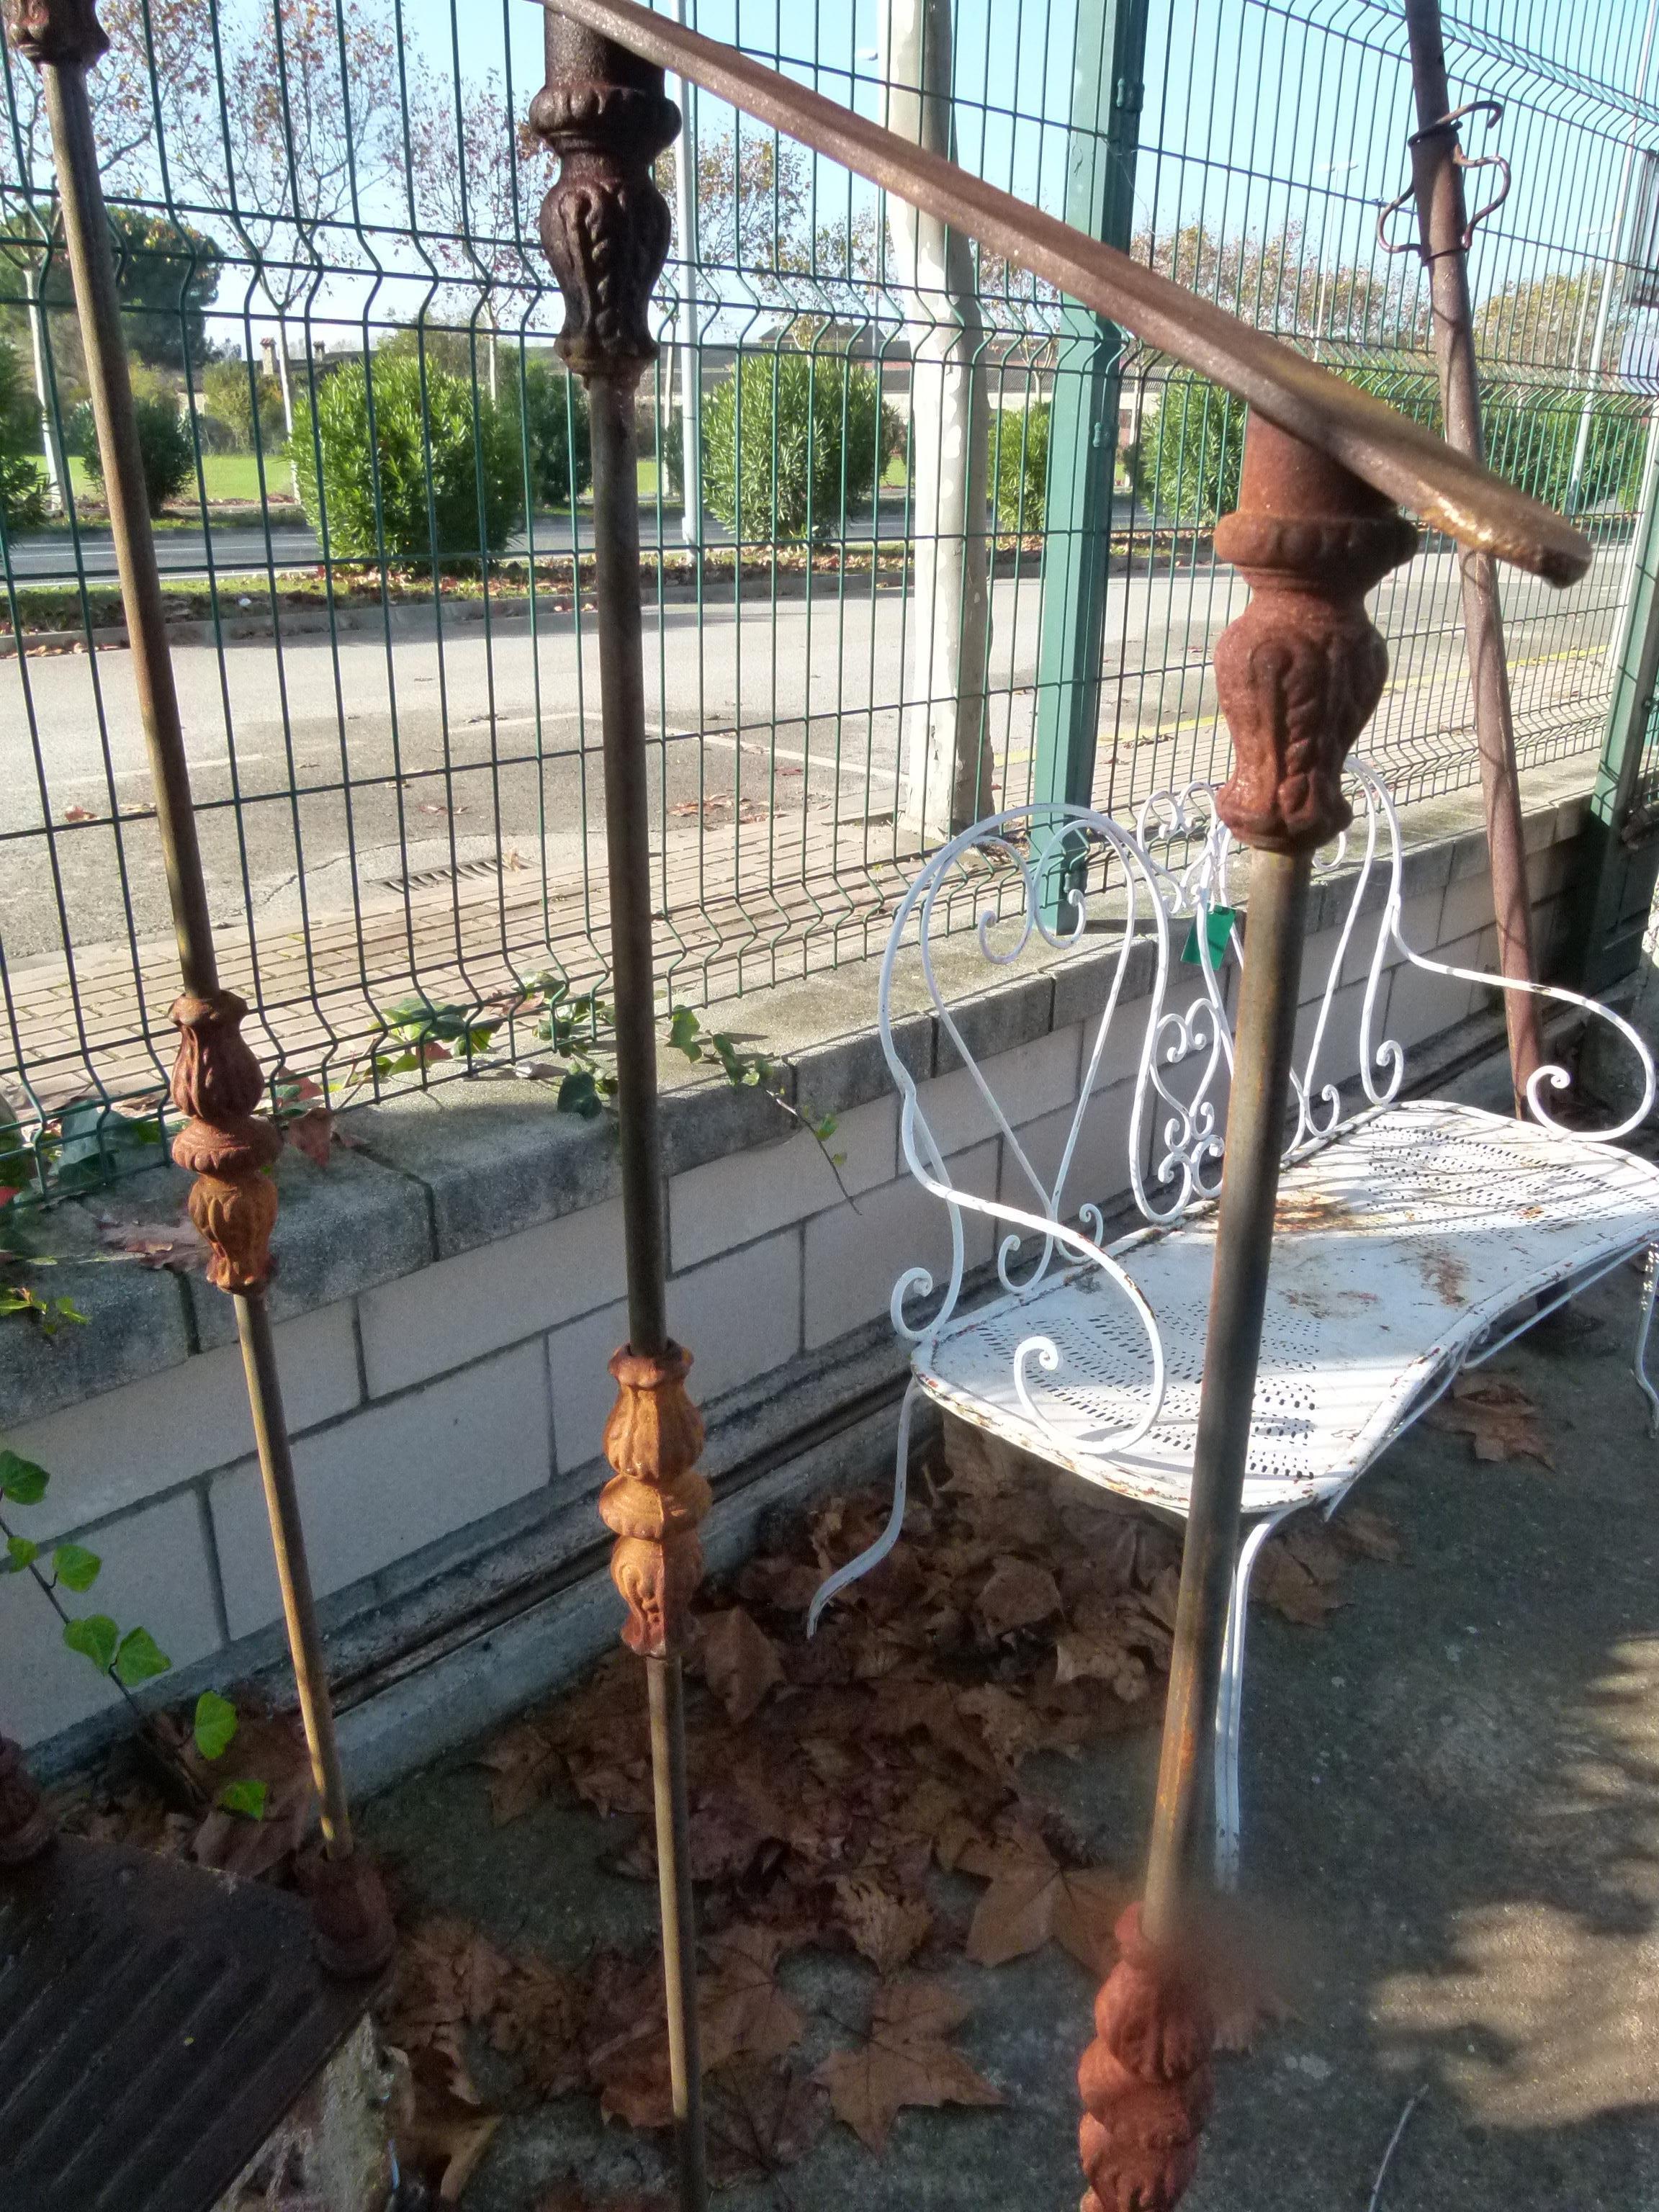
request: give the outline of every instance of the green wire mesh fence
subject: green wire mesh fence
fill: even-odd
[[[222,963],[289,1112],[490,1066],[537,1066],[604,986],[605,910],[585,405],[551,349],[562,316],[534,229],[550,165],[524,124],[540,74],[540,11],[514,0],[104,0],[112,51],[91,79]],[[659,295],[662,356],[646,389],[641,471],[664,1004],[698,1006],[866,954],[922,850],[990,806],[1073,795],[1128,813],[1152,791],[1225,772],[1208,648],[1241,598],[1209,544],[1236,482],[1243,422],[1225,397],[717,102],[687,95],[687,134],[661,168],[677,240]],[[1438,418],[1422,268],[1378,215],[1407,185],[1412,106],[1403,21],[1382,0],[682,0],[687,17],[1126,247],[1431,421]],[[36,79],[8,53],[0,159],[0,532],[9,650],[0,660],[0,979],[4,991],[0,1181],[88,1178],[154,1142],[174,972],[165,897]],[[1502,150],[1514,185],[1475,234],[1472,260],[1495,465],[1589,527],[1600,557],[1574,592],[1504,583],[1522,764],[1595,750],[1636,518],[1651,477],[1659,111],[1649,98],[1655,0],[1570,12],[1538,0],[1471,0],[1447,24],[1455,98],[1501,100],[1501,121],[1468,124],[1470,151]],[[1437,543],[1379,595],[1394,669],[1371,749],[1403,801],[1477,780],[1454,557]]]

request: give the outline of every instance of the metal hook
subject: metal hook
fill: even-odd
[[[1430,140],[1449,133],[1455,141],[1451,157],[1454,166],[1465,172],[1492,166],[1501,171],[1501,187],[1492,199],[1467,218],[1458,251],[1469,252],[1476,228],[1506,201],[1512,185],[1512,173],[1508,159],[1498,154],[1470,158],[1455,142],[1458,122],[1473,114],[1481,114],[1489,128],[1502,120],[1503,103],[1491,98],[1474,100],[1409,137],[1407,144],[1413,152],[1414,170],[1418,149]],[[1389,220],[1418,196],[1415,178],[1413,185],[1379,211],[1376,240],[1381,251],[1393,257],[1414,250],[1425,264],[1438,257],[1420,240],[1394,243],[1387,234]]]

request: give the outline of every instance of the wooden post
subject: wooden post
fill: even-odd
[[[1311,856],[1352,818],[1340,783],[1344,760],[1382,696],[1387,649],[1364,611],[1364,594],[1414,550],[1418,534],[1386,498],[1315,449],[1253,416],[1247,435],[1238,510],[1217,526],[1216,552],[1241,568],[1254,589],[1250,605],[1216,641],[1217,687],[1235,745],[1234,774],[1217,798],[1217,811],[1239,842],[1254,848],[1243,975],[1190,1502],[1146,1896],[1118,1924],[1121,1956],[1097,2000],[1097,2034],[1079,2067],[1081,2158],[1090,2185],[1081,2212],[1169,2212],[1191,2185],[1212,2089],[1209,2060],[1213,2029],[1205,1992],[1200,1918],[1206,1878],[1200,1867],[1224,1642],[1233,1585],[1297,1012]]]

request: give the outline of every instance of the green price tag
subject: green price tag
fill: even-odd
[[[1212,971],[1218,970],[1225,963],[1237,910],[1224,905],[1208,908],[1204,920]],[[1198,918],[1194,916],[1181,957],[1183,964],[1203,965],[1200,947]]]

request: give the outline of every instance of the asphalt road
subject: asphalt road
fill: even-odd
[[[438,639],[428,611],[410,609],[343,635],[174,647],[174,659],[216,910],[252,913],[274,926],[312,913],[349,909],[353,886],[514,853],[532,866],[542,846],[556,870],[600,848],[598,674],[591,617],[553,617],[533,641],[527,623],[457,623]],[[647,687],[659,824],[678,842],[757,808],[882,814],[895,805],[909,609],[896,591],[872,598],[863,592],[710,606],[673,605],[647,621]],[[146,805],[149,788],[129,653],[122,650],[0,660],[0,942],[10,963],[59,948],[61,915],[79,946],[120,939],[129,900],[141,935],[167,930],[165,887],[153,820],[126,823],[119,848],[109,823],[112,790],[126,812]],[[1237,579],[1206,572],[1114,579],[1109,604],[1099,758],[1112,764],[1114,800],[1225,764],[1211,755],[1209,646],[1244,599]],[[1600,685],[1622,556],[1610,555],[1568,595],[1516,578],[1507,587],[1517,711],[1523,715]],[[1424,558],[1381,593],[1378,617],[1393,645],[1395,692],[1382,721],[1419,735],[1455,721],[1462,651],[1453,562]],[[994,586],[991,730],[1001,793],[1018,800],[1029,786],[1040,608],[1036,576]]]

